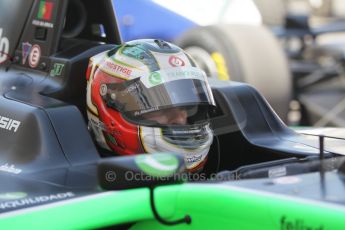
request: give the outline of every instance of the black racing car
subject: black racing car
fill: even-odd
[[[252,87],[246,84],[233,82],[210,81],[217,107],[211,118],[215,139],[209,154],[209,160],[203,172],[192,176],[184,174],[182,156],[174,154],[157,154],[126,157],[102,158],[87,129],[85,101],[86,85],[85,74],[89,58],[97,53],[110,49],[121,42],[111,1],[71,0],[0,0],[0,7],[0,170],[0,225],[1,229],[14,228],[42,228],[57,229],[113,227],[139,229],[162,229],[172,225],[176,228],[187,229],[213,228],[270,229],[344,229],[344,158],[344,132],[337,130],[326,131],[327,137],[320,137],[316,134],[301,134],[287,127],[274,112],[264,98]],[[165,171],[156,165],[168,165],[175,170]]]

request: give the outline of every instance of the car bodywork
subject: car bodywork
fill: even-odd
[[[116,178],[99,170],[101,166],[112,161],[116,162],[123,157],[100,158],[99,153],[88,131],[85,116],[85,74],[89,57],[112,47],[121,41],[118,31],[114,30],[116,19],[110,7],[111,1],[52,1],[33,0],[24,2],[2,0],[1,11],[11,10],[6,17],[1,14],[0,26],[3,38],[7,37],[9,44],[7,59],[0,64],[0,176],[1,180],[0,195],[0,228],[42,228],[57,229],[114,227],[140,229],[144,228],[157,229],[169,228],[157,218],[157,211],[162,218],[172,221],[187,215],[192,220],[172,226],[183,229],[218,228],[228,227],[250,229],[288,229],[292,226],[316,229],[344,229],[342,218],[345,214],[342,170],[336,170],[343,158],[334,158],[344,153],[343,139],[327,138],[324,154],[330,167],[320,172],[304,165],[319,157],[319,140],[317,136],[299,134],[285,126],[262,96],[252,87],[242,83],[209,81],[218,107],[211,120],[216,140],[211,148],[208,164],[203,174],[193,182],[170,184],[162,183],[153,187],[148,183],[138,188],[130,188],[138,185],[138,181],[128,181],[128,189],[124,188],[118,191],[110,191],[102,184],[105,180],[116,187]],[[218,172],[226,172],[226,180],[212,179],[212,175]],[[305,175],[295,175],[294,164],[302,165]],[[41,7],[50,7],[51,12],[42,16]],[[153,191],[156,214],[152,211]],[[84,15],[88,15],[86,21],[77,23]],[[73,28],[80,23],[81,28]],[[241,180],[247,178],[257,178],[250,180]],[[83,9],[83,13],[74,11]]]

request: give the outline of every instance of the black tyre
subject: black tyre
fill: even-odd
[[[245,82],[250,84],[257,88],[266,98],[278,115],[285,121],[289,110],[289,104],[292,93],[292,81],[286,57],[280,45],[275,37],[269,30],[262,26],[238,25],[211,25],[213,26],[197,27],[188,31],[179,38],[175,43],[187,51],[205,71],[209,76],[223,80],[231,80]]]

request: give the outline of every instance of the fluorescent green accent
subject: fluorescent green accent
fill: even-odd
[[[0,229],[87,229],[131,222],[139,222],[131,229],[242,229],[260,229],[264,230],[283,229],[281,225],[283,216],[289,222],[298,220],[303,221],[304,225],[316,229],[322,226],[324,230],[345,229],[345,207],[323,204],[309,200],[298,200],[291,197],[279,196],[272,193],[259,193],[252,190],[242,190],[219,184],[184,184],[160,187],[155,190],[155,204],[160,215],[170,220],[179,219],[188,213],[192,217],[191,225],[182,224],[171,227],[161,225],[153,219],[149,203],[149,189],[136,189],[118,192],[112,192],[84,200],[67,203],[61,206],[43,207],[41,209],[8,217],[0,217]]]
[[[19,199],[23,198],[27,196],[27,193],[21,192],[9,192],[7,193],[1,193],[0,196],[0,201],[3,200],[10,200]]]
[[[166,153],[159,153],[155,154],[145,155],[140,155],[136,157],[135,161],[138,167],[142,170],[148,175],[158,177],[164,177],[169,176],[176,172],[178,168],[178,159],[173,155]]]
[[[40,1],[39,8],[37,16],[40,20],[41,19],[43,18],[45,13],[47,9],[46,8],[46,2],[44,1]]]
[[[148,189],[138,189],[122,192],[113,192],[96,197],[92,197],[86,200],[67,203],[61,206],[43,208],[39,210],[4,218],[0,214],[0,229],[76,229],[85,229],[96,228],[102,226],[108,226],[117,223],[124,223],[136,220],[140,220],[152,218],[148,200],[149,194]]]
[[[154,86],[155,86],[161,83],[162,83],[162,79],[160,75],[160,73],[156,72],[152,72],[149,76],[149,81],[153,87]]]
[[[116,139],[112,136],[108,134],[104,136],[106,137],[106,139],[110,141],[112,143],[116,145],[118,145]]]
[[[60,76],[63,70],[64,66],[64,64],[58,63],[54,63],[53,68],[50,72],[50,76],[54,77],[56,76]]]
[[[192,185],[185,184],[179,193],[178,202],[176,209],[178,210],[170,220],[175,220],[180,218],[187,214],[191,215],[192,221],[190,225],[183,224],[172,227],[164,226],[154,221],[147,221],[136,224],[132,229],[167,229],[171,230],[178,229],[241,229],[255,230],[259,229],[266,230],[288,229],[281,226],[281,220],[284,215],[288,221],[302,220],[305,226],[310,227],[314,230],[321,230],[320,225],[323,230],[330,229],[345,229],[345,223],[344,221],[345,211],[344,207],[338,209],[333,206],[315,203],[298,200],[293,200],[289,197],[277,196],[273,194],[256,193],[254,190],[234,190],[225,186],[196,184]],[[164,213],[164,208],[158,208],[158,213]]]

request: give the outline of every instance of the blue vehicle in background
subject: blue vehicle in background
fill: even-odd
[[[150,0],[136,0],[132,1],[124,0],[113,0],[113,3],[118,21],[120,31],[123,41],[127,41],[146,37],[163,39],[169,41],[180,36],[181,34],[190,29],[197,26],[198,24],[166,8],[161,6]]]

